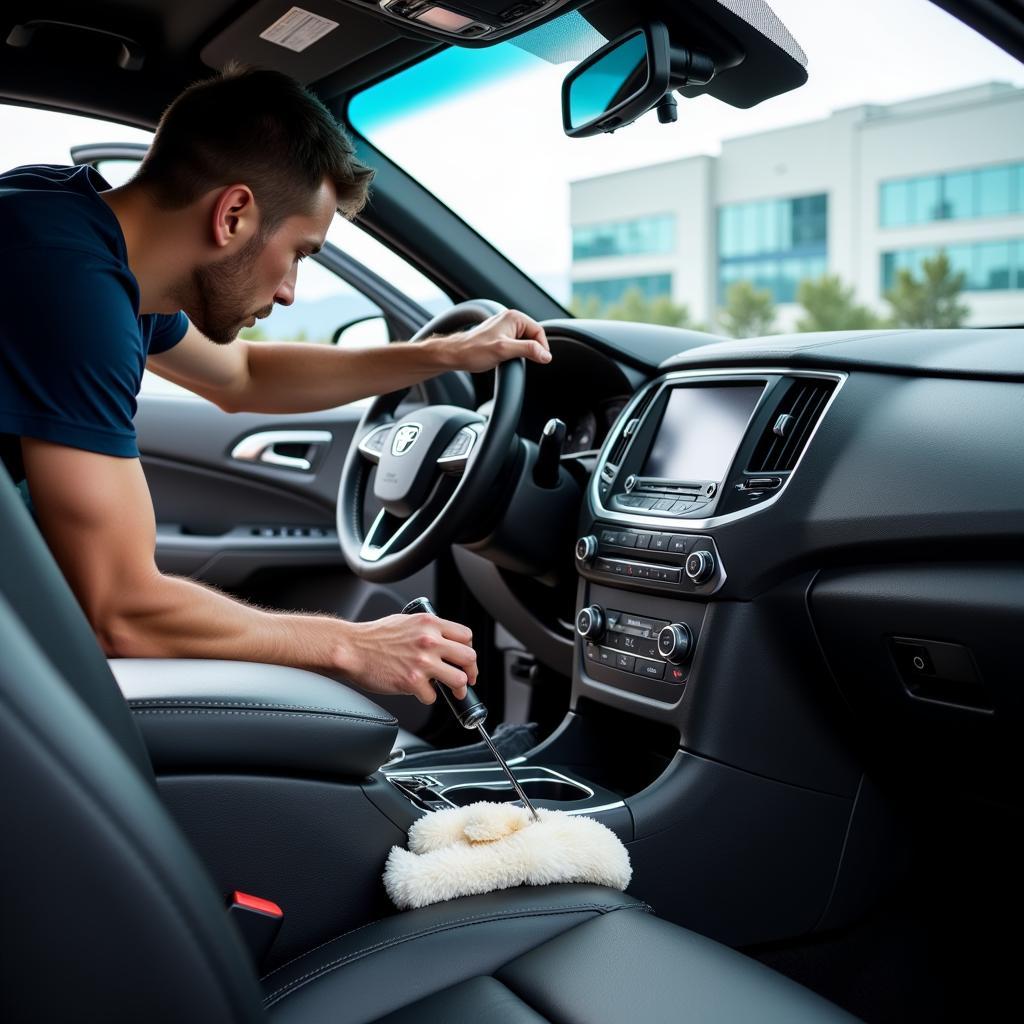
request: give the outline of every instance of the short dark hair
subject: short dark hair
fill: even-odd
[[[269,69],[230,64],[215,77],[192,84],[167,107],[134,182],[145,188],[159,205],[173,209],[184,207],[212,189],[239,181],[251,187],[261,214],[261,234],[267,234],[289,216],[310,211],[315,194],[326,178],[334,182],[341,211],[351,218],[365,205],[373,171],[356,159],[353,144],[323,103],[291,77]]]

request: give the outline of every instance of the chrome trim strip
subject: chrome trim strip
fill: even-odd
[[[383,507],[378,513],[360,548],[360,557],[369,562],[375,562],[388,553],[395,542],[416,519],[423,509],[418,510],[404,520],[394,534],[381,545],[374,544],[373,541],[387,512]]]
[[[625,802],[621,800],[616,802],[601,805],[594,807],[571,809],[562,812],[568,815],[589,815],[620,808],[627,806]]]
[[[370,439],[383,431],[390,431],[394,429],[395,424],[392,422],[380,425],[370,430],[358,443],[358,449],[361,454],[374,464],[378,464],[381,453],[383,452],[365,447]]]
[[[705,369],[674,371],[663,375],[637,391],[620,413],[615,427],[605,439],[587,491],[588,510],[594,518],[641,528],[654,528],[701,532],[751,516],[772,506],[782,497],[810,447],[815,436],[846,381],[849,374],[839,371],[796,370],[776,367],[744,367],[732,369]],[[720,380],[724,381],[757,380],[769,376],[782,376],[834,380],[836,387],[808,437],[800,456],[779,491],[767,500],[751,507],[704,519],[684,519],[636,515],[610,510],[603,505],[598,492],[600,473],[634,410],[649,391],[655,390],[656,394],[678,382],[690,380]],[[765,399],[763,394],[750,418],[757,413]],[[648,410],[654,405],[653,398]]]
[[[235,460],[265,464],[303,472],[311,471],[312,465],[309,459],[280,454],[272,450],[276,444],[302,444],[312,447],[318,447],[329,444],[333,438],[331,432],[323,430],[278,430],[256,432],[245,437],[235,444],[230,453],[230,457]]]
[[[469,447],[464,454],[448,456],[439,456],[436,460],[436,464],[450,469],[463,469],[466,465],[475,448],[477,443],[485,428],[485,423],[471,423],[463,427],[453,436],[452,442],[461,434],[468,432],[471,438]]]

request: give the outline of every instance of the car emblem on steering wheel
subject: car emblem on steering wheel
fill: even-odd
[[[416,423],[408,423],[400,426],[396,432],[391,447],[392,455],[399,456],[406,454],[412,447],[420,433],[422,428],[420,424]]]

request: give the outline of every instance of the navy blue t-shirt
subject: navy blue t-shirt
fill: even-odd
[[[92,167],[22,166],[0,176],[0,457],[16,482],[24,477],[19,438],[26,436],[113,456],[136,457],[138,453],[133,419],[147,355],[166,351],[181,339],[189,324],[183,313],[139,315],[140,287],[128,266],[125,240],[115,215],[98,193],[110,187]]]

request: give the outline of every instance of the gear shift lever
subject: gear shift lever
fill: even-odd
[[[450,688],[436,680],[430,680],[437,692],[444,698],[459,724],[468,729],[476,728],[523,803],[535,820],[540,820],[536,810],[490,738],[483,724],[487,716],[487,708],[476,694],[472,686],[467,686],[466,696],[460,699],[456,698]],[[425,597],[419,597],[408,603],[402,610],[402,614],[415,614],[419,613],[436,614],[431,602]]]

